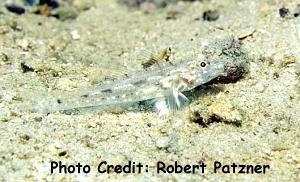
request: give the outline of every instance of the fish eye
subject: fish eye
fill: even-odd
[[[201,67],[205,67],[207,65],[206,62],[202,61],[200,64]]]

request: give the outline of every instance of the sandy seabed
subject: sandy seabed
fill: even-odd
[[[117,2],[108,0],[86,1],[75,0],[73,9],[66,7],[59,13],[72,12],[74,16],[67,16],[65,20],[31,13],[29,9],[25,14],[19,15],[9,12],[1,0],[0,19],[0,181],[94,181],[98,180],[149,181],[300,181],[300,88],[299,84],[300,66],[300,17],[296,16],[298,3],[292,0],[278,1],[265,0],[181,2],[162,8],[147,4],[140,8],[129,8]],[[139,104],[128,106],[125,111],[101,112],[96,109],[86,112],[71,114],[58,112],[47,114],[27,111],[23,103],[27,100],[34,100],[48,107],[43,101],[47,92],[67,96],[69,92],[78,89],[89,88],[102,83],[116,69],[130,68],[136,70],[142,68],[138,58],[147,50],[152,51],[172,46],[172,57],[179,59],[200,48],[200,43],[232,35],[239,39],[243,50],[249,59],[247,72],[235,82],[217,84],[202,88],[196,88],[190,96],[190,105],[166,118],[159,118],[147,105]],[[215,21],[203,21],[203,13],[209,10],[218,10],[219,16]],[[56,167],[51,175],[51,165],[59,167],[59,160],[61,165],[75,166],[65,169],[73,174],[65,174]],[[125,173],[122,168],[128,164],[128,170],[133,168],[133,161],[137,172],[139,164],[143,165],[141,173],[135,172]],[[157,173],[158,165],[172,166],[165,169],[171,173]],[[240,175],[241,165],[249,166],[250,173]],[[175,162],[183,167],[180,173],[174,173]],[[286,15],[280,14],[279,9],[284,7],[290,11]],[[195,174],[189,173],[193,168],[193,164],[200,168]],[[223,166],[214,172],[216,160]],[[208,165],[202,174],[200,164]],[[97,167],[101,164],[100,171],[106,171],[100,174]],[[89,168],[89,173],[83,173]]]

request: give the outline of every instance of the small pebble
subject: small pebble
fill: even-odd
[[[183,121],[182,120],[178,120],[174,122],[173,127],[174,128],[176,128],[182,125],[183,123]]]
[[[216,21],[219,17],[219,12],[216,10],[209,10],[204,12],[202,18],[204,19],[202,20],[209,21]]]
[[[96,128],[97,124],[97,122],[93,121],[91,122],[89,122],[88,127],[95,128]]]
[[[17,40],[17,45],[25,51],[29,51],[32,47],[31,42],[26,39],[19,39],[21,40]]]
[[[79,40],[80,38],[80,36],[77,30],[74,30],[70,32],[71,36],[73,40]]]
[[[30,140],[31,137],[29,135],[25,134],[21,135],[20,134],[20,139],[22,142],[26,142]]]
[[[25,9],[22,7],[18,5],[12,4],[7,4],[9,5],[5,5],[6,9],[11,12],[16,14],[20,15],[25,13]]]
[[[169,20],[176,20],[181,14],[181,12],[179,11],[174,10],[172,11],[167,12],[167,16],[166,19]]]
[[[59,155],[61,157],[66,155],[67,153],[67,151],[62,151],[58,153],[58,157]]]
[[[141,4],[139,8],[140,8],[140,9],[144,14],[148,14],[154,12],[157,8],[157,6],[153,3],[149,2],[145,2]]]
[[[259,82],[259,83],[256,84],[255,87],[257,91],[257,92],[262,93],[264,92],[266,87],[265,88],[264,84]]]
[[[57,1],[53,0],[39,0],[39,5],[46,5],[52,8],[53,9],[58,8],[59,7],[59,3]]]
[[[298,17],[300,14],[300,5],[299,3],[294,11],[294,15],[293,13],[294,17]]]
[[[25,73],[29,72],[33,72],[34,70],[31,66],[23,62],[22,61],[21,66],[22,72]]]
[[[289,16],[289,9],[288,9],[284,7],[279,9],[279,13],[280,17],[284,18],[285,17]]]
[[[54,147],[58,149],[61,149],[65,146],[63,142],[59,140],[55,140],[53,144]]]
[[[93,5],[94,6],[95,1],[93,0],[83,0],[85,1],[81,0],[74,0],[73,3],[74,7],[79,10],[82,11],[90,9]]]
[[[282,62],[280,64],[280,68],[284,68],[289,66],[291,64],[296,63],[296,57],[293,55],[284,55]]]
[[[218,123],[222,123],[235,126],[237,127],[241,126],[242,122],[242,117],[239,110],[234,107],[230,102],[226,101],[222,102],[211,103],[209,104],[211,105],[194,107],[191,111],[190,116],[190,121],[191,121],[198,124],[203,127],[208,127],[213,124]]]
[[[169,147],[170,143],[170,141],[169,137],[163,137],[159,138],[156,142],[156,146],[161,149],[165,149]]]
[[[61,7],[57,9],[56,14],[55,16],[59,19],[63,21],[70,19],[75,19],[78,15],[78,10],[77,12],[76,8],[72,7],[65,7],[61,6]]]
[[[0,52],[0,62],[4,62],[4,63],[9,61],[7,60],[9,60],[7,55],[4,53]]]
[[[40,116],[36,116],[38,117],[34,117],[34,121],[39,122],[40,122],[44,119]]]

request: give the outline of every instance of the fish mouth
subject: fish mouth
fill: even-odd
[[[199,73],[200,75],[199,79],[197,80],[196,85],[201,85],[206,83],[220,76],[224,75],[225,71],[225,67],[224,64],[219,63],[221,64],[210,65],[211,67],[207,70],[206,70],[201,73]]]
[[[209,72],[208,74],[207,72],[208,78],[209,76],[211,80],[212,79],[219,76],[223,75],[225,72],[225,65],[220,63],[221,64],[217,64],[213,66],[214,67],[210,69]]]

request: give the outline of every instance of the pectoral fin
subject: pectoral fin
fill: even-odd
[[[154,110],[158,113],[159,117],[165,117],[179,110],[185,106],[189,101],[189,100],[185,95],[180,92],[173,91],[171,95],[164,97],[157,98],[155,101]]]

